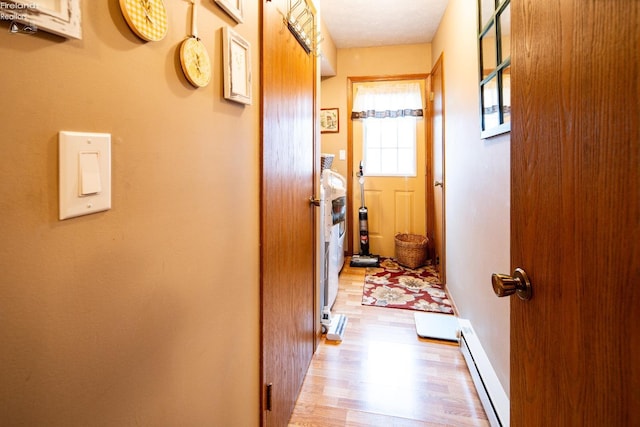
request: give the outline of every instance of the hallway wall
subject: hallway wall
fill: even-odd
[[[445,139],[446,143],[445,160],[447,284],[462,317],[470,320],[505,390],[509,395],[509,359],[510,339],[509,316],[510,304],[508,298],[499,299],[494,295],[491,284],[491,273],[496,272],[510,273],[510,138],[508,134],[485,140],[480,139],[480,123],[477,62],[476,3],[463,0],[451,0],[433,42],[432,58],[434,62],[443,54],[445,95]]]
[[[259,10],[256,2],[245,2],[245,23],[238,25],[212,1],[200,3],[198,28],[212,61],[213,81],[205,88],[195,90],[183,77],[177,52],[191,25],[189,1],[166,2],[170,30],[162,42],[144,43],[129,30],[115,1],[82,1],[83,40],[67,40],[39,31],[33,35],[8,33],[8,21],[0,23],[0,55],[2,59],[0,161],[0,419],[3,425],[92,426],[253,426],[259,425],[259,160],[259,78],[253,78],[253,106],[244,106],[222,99],[222,26],[230,25],[252,44],[253,76],[259,76]],[[57,135],[60,129],[112,133],[112,210],[65,221],[58,221],[58,172]]]

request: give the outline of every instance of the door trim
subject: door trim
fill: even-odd
[[[446,182],[445,154],[446,156],[445,114],[445,96],[444,53],[441,53],[434,65],[431,72],[429,81],[430,93],[433,93],[433,74],[440,72],[442,84],[442,121],[442,145],[441,149],[442,155],[442,179],[445,185],[442,189],[442,211],[441,250],[439,262],[439,277],[442,285],[446,286]],[[430,98],[428,115],[430,123],[427,143],[429,147],[429,151],[426,154],[427,169],[429,174],[428,178],[426,195],[427,199],[427,232],[431,242],[429,249],[432,253],[432,259],[435,265],[435,242],[433,235],[429,235],[429,231],[433,232],[435,228],[435,209],[430,201],[434,199],[434,185],[433,162],[434,135],[432,130],[434,114],[433,102]]]

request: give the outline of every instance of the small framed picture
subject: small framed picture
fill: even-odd
[[[34,33],[41,30],[67,38],[82,39],[81,18],[81,0],[5,0],[0,3],[1,20],[11,21],[9,32],[13,33],[17,32]]]
[[[251,60],[251,51],[250,44],[236,32],[227,26],[223,28],[223,61],[224,97],[232,101],[250,105],[252,101],[252,94],[251,87],[252,83]]]
[[[339,132],[339,108],[330,108],[328,109],[321,109],[320,116],[320,121],[321,133],[335,133]]]
[[[214,0],[216,4],[217,4],[230,16],[238,23],[242,23],[244,19],[244,0]]]

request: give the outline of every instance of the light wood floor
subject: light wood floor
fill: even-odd
[[[343,341],[338,344],[323,340],[314,356],[295,407],[289,426],[367,426],[392,426],[396,427],[417,426],[489,426],[458,345],[436,343],[418,338],[415,331],[414,311],[366,306],[361,306],[362,290],[365,268],[350,268],[347,261],[340,277],[340,289],[332,313],[348,315],[348,323]]]

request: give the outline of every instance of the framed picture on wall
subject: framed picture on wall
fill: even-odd
[[[9,31],[13,33],[21,32],[26,33],[35,33],[41,30],[64,37],[82,39],[80,0],[6,0],[1,3],[0,11],[3,20],[11,21]]]
[[[252,100],[251,83],[251,51],[250,44],[237,33],[227,26],[223,28],[223,61],[224,97],[232,101],[245,104],[251,104]]]
[[[215,0],[215,3],[218,5],[230,16],[238,23],[243,23],[244,7],[244,0]]]
[[[339,132],[339,108],[329,108],[327,109],[321,109],[320,116],[320,121],[321,133],[335,133]]]

